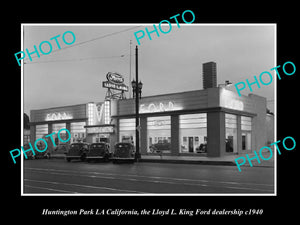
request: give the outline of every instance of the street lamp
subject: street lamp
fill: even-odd
[[[136,88],[138,87],[138,91],[139,99],[141,99],[141,96],[143,84],[140,80],[137,85],[135,80],[134,79],[131,83],[131,84],[133,91],[133,98],[135,98],[137,90],[136,92]]]
[[[142,158],[141,157],[139,146],[139,134],[140,130],[139,117],[139,99],[141,99],[141,95],[142,91],[143,83],[140,81],[137,83],[134,79],[131,83],[133,91],[133,98],[135,98],[136,106],[136,156],[135,156],[137,161]]]
[[[139,100],[141,97],[141,90],[143,85],[141,81],[139,81],[138,74],[138,46],[136,46],[135,51],[136,55],[135,59],[136,57],[136,79],[131,82],[133,90],[133,98],[135,98],[135,110],[136,134],[136,149],[135,156],[137,163],[141,157],[139,142],[140,137],[139,132],[140,132],[139,113]]]

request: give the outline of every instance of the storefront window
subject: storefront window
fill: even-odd
[[[252,123],[252,119],[251,117],[241,116],[241,122],[242,140],[242,150],[251,150],[251,141]]]
[[[36,125],[36,139],[43,138],[48,134],[48,124],[45,124],[41,125]]]
[[[93,144],[94,143],[98,143],[103,142],[109,143],[109,134],[103,134],[97,133],[96,135],[95,133],[92,139]]]
[[[225,119],[226,137],[226,141],[225,139],[226,145],[226,152],[237,152],[237,116],[232,114],[225,114]]]
[[[180,152],[183,153],[206,153],[207,151],[207,114],[205,113],[201,113],[199,114],[192,114],[180,115],[179,117],[180,147]]]
[[[86,142],[86,128],[83,127],[86,126],[86,122],[74,122],[70,124],[71,129],[70,134],[71,132],[71,139],[70,141],[71,143],[76,142]]]
[[[135,142],[135,132],[136,134],[135,125],[135,118],[131,118],[129,119],[120,119],[119,122],[119,138],[120,142],[125,142],[132,143],[134,146]]]
[[[169,116],[162,116],[158,117],[148,117],[147,119],[147,123],[148,145],[147,152],[152,153],[157,153],[161,152],[166,153],[170,153],[171,151],[171,117]]]
[[[48,135],[48,124],[45,124],[41,125],[36,125],[36,140],[41,138],[45,139],[45,136]],[[37,144],[37,145],[39,149],[43,149],[45,146],[45,145],[43,141],[39,141]]]
[[[54,138],[56,146],[57,145],[61,143],[59,139],[58,138],[57,134],[60,129],[66,128],[66,124],[64,123],[58,123],[56,124],[52,124],[52,133],[55,133]],[[60,136],[63,140],[67,139],[66,134],[66,130],[65,132],[64,130],[60,132]]]

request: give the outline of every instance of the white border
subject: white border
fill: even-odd
[[[24,193],[23,186],[24,188],[23,177],[23,164],[24,160],[23,154],[21,154],[21,196],[141,196],[139,197],[148,196],[277,196],[277,151],[274,155],[274,193],[267,194],[263,194],[257,193],[258,194],[247,193],[243,194],[237,193],[238,194],[231,193],[225,194],[227,193],[203,194],[205,193],[195,194],[167,194],[169,193],[161,194],[95,194],[84,194],[86,193],[78,194],[61,194],[57,193],[53,194],[34,194]],[[24,26],[146,26],[153,25],[150,23],[131,23],[127,24],[111,23],[98,24],[92,23],[93,24],[85,23],[72,23],[66,24],[56,23],[43,23],[39,24],[33,23],[21,23],[21,51],[25,50],[24,49],[23,41],[24,39]],[[180,24],[180,26],[274,26],[274,67],[277,66],[277,23],[228,23],[224,24],[216,23],[206,23],[202,24],[196,23],[190,24]],[[22,59],[21,66],[21,146],[23,146],[23,122],[24,104],[23,100],[24,70],[24,65]],[[274,88],[274,142],[278,141],[277,140],[277,91],[277,79],[275,79]],[[176,25],[174,22],[172,25]]]

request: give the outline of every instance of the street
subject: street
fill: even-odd
[[[153,163],[143,162],[131,164],[114,164],[110,162],[86,163],[88,162],[75,161],[67,162],[63,159],[42,159],[38,160],[24,160],[23,179],[24,177],[23,188],[24,194],[60,194],[64,195],[75,194],[245,194],[274,194],[274,168],[262,167],[245,167],[240,173],[235,166],[207,165],[183,164],[161,163]]]

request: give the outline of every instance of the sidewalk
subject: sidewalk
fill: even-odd
[[[250,167],[249,163],[246,157],[246,154],[235,154],[233,155],[228,155],[220,157],[193,156],[176,156],[162,155],[164,156],[156,155],[142,155],[140,162],[144,162],[165,163],[190,164],[214,165],[221,165],[236,166],[235,159],[239,158],[240,157],[245,157],[246,163],[240,166],[244,167],[245,166]],[[260,163],[258,163],[257,159],[253,159],[251,162],[254,168],[255,167],[274,167],[274,155],[272,158],[268,160],[264,160],[260,158]],[[64,159],[66,155],[62,154],[51,154],[51,158],[57,158]],[[269,157],[269,153],[267,152],[263,152],[262,154],[264,158],[268,158]],[[254,153],[249,153],[248,155],[250,159],[256,155]],[[240,159],[240,162],[242,162],[242,159]]]

